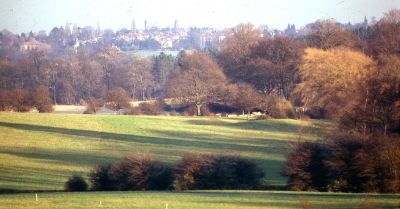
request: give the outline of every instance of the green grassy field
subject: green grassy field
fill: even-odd
[[[191,191],[189,192],[99,192],[77,193],[39,193],[37,202],[34,193],[24,194],[0,195],[0,208],[36,208],[40,209],[53,208],[61,209],[80,208],[119,208],[164,209],[168,203],[168,209],[236,209],[240,208],[247,209],[271,209],[275,208],[284,209],[303,208],[301,204],[308,200],[309,205],[314,209],[367,209],[367,205],[372,205],[378,208],[398,209],[400,206],[399,195],[384,195],[329,193],[310,193],[288,192],[244,191]]]
[[[73,174],[86,175],[94,165],[115,161],[129,153],[140,152],[149,152],[165,162],[173,163],[186,153],[217,153],[238,154],[256,160],[266,172],[266,182],[271,185],[286,185],[286,178],[278,174],[282,168],[291,143],[300,140],[316,140],[331,124],[319,121],[280,120],[252,121],[236,118],[143,116],[95,115],[61,114],[9,113],[1,112],[0,117],[0,190],[62,190],[64,182]],[[155,208],[164,208],[167,202],[169,209],[180,208],[200,209],[273,208],[301,208],[301,199],[306,197],[313,208],[333,209],[338,208],[363,208],[363,204],[371,204],[381,208],[400,208],[400,195],[347,194],[339,193],[282,192],[270,191],[189,191],[187,192],[105,192],[65,193],[61,192],[39,193],[39,200],[35,201],[35,193],[7,194],[0,195],[0,208]]]
[[[313,121],[285,120],[249,121],[241,119],[221,118],[151,116],[93,115],[61,114],[9,113],[1,112],[0,120],[0,189],[33,190],[61,190],[65,181],[74,173],[86,176],[93,166],[114,161],[130,153],[139,152],[150,152],[163,161],[173,163],[186,153],[219,153],[238,154],[253,159],[259,163],[266,172],[266,182],[271,185],[286,185],[286,178],[278,174],[283,166],[290,143],[299,140],[315,140],[322,124],[324,123]]]

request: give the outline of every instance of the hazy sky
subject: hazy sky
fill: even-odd
[[[265,24],[272,28],[284,29],[288,23],[295,24],[298,28],[317,19],[326,18],[333,18],[340,22],[361,22],[366,15],[370,19],[373,15],[378,19],[389,9],[400,9],[400,0],[271,0],[151,0],[30,0],[0,0],[0,30],[7,29],[15,33],[44,30],[49,31],[54,27],[64,26],[66,22],[75,23],[81,27],[88,25],[95,27],[99,23],[102,29],[109,28],[113,29],[130,28],[133,18],[138,28],[143,28],[145,19],[150,26],[172,26],[177,19],[180,26],[211,26],[219,28],[231,27],[244,22],[250,22],[257,26],[261,24]]]

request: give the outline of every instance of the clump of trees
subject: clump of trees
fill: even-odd
[[[338,127],[334,134],[327,137],[320,143],[301,142],[295,146],[288,158],[286,168],[281,172],[289,178],[289,188],[296,190],[307,190],[355,192],[389,192],[394,193],[400,191],[400,140],[399,136],[400,130],[400,59],[396,44],[392,45],[388,44],[399,39],[400,35],[393,32],[400,28],[400,11],[390,11],[375,25],[371,29],[372,33],[363,38],[368,41],[367,46],[370,57],[354,49],[340,47],[336,48],[329,47],[325,50],[310,48],[306,49],[299,68],[300,82],[296,88],[296,93],[301,94],[302,101],[306,108],[319,110],[337,123]],[[350,46],[344,41],[342,45]]]
[[[399,155],[400,137],[390,137],[371,135],[366,136],[359,133],[341,133],[331,137],[326,143],[313,143],[307,142],[296,144],[287,159],[287,166],[283,169],[282,173],[290,178],[288,183],[289,189],[296,190],[329,191],[356,192],[370,192],[395,193],[400,191],[400,177],[398,174],[400,170],[400,159]]]
[[[104,165],[95,167],[89,174],[89,179],[91,183],[91,190],[99,191],[118,190],[162,190],[171,189],[180,190],[203,189],[255,189],[261,186],[264,173],[262,169],[252,161],[238,156],[204,155],[206,154],[188,155],[184,156],[180,162],[173,166],[169,165],[157,160],[149,154],[135,154],[126,157],[112,164]]]
[[[9,90],[0,90],[0,110],[3,111],[27,112],[35,108],[39,113],[48,112],[53,112],[53,105],[51,100],[49,97],[49,93],[48,89],[44,86],[37,86],[34,90],[30,92],[20,88]]]
[[[257,189],[262,183],[262,179],[265,175],[262,169],[258,165],[251,161],[237,156],[225,156],[203,155],[189,155],[183,157],[181,161],[176,166],[174,174],[175,178],[174,187],[177,190],[206,189]]]

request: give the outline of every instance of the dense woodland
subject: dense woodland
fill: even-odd
[[[57,55],[38,50],[10,54],[3,40],[0,61],[0,110],[29,111],[33,106],[41,112],[51,111],[51,104],[85,104],[95,113],[98,107],[105,105],[116,111],[123,108],[129,108],[129,100],[140,100],[159,99],[153,106],[144,104],[141,108],[150,113],[166,107],[162,97],[188,107],[193,115],[205,115],[211,112],[220,113],[228,112],[249,113],[256,110],[264,113],[266,118],[294,118],[306,116],[313,118],[326,118],[337,122],[338,126],[336,132],[320,143],[300,143],[294,146],[283,174],[289,176],[289,187],[298,190],[400,192],[400,10],[391,10],[375,23],[352,31],[332,20],[317,20],[307,35],[294,37],[288,36],[262,37],[260,31],[250,24],[240,24],[217,49],[204,51],[183,51],[176,57],[161,54],[150,59],[139,58],[123,53],[111,46],[81,47],[76,51],[67,51]],[[131,114],[141,112],[132,108]]]

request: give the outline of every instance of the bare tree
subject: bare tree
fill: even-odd
[[[241,110],[243,114],[247,113],[247,119],[248,119],[252,109],[257,107],[259,104],[261,95],[257,93],[256,89],[252,86],[248,84],[243,83],[239,83],[229,88],[229,98],[230,102],[229,102],[232,106],[237,108]]]
[[[167,88],[167,95],[180,101],[187,104],[191,104],[196,107],[197,115],[201,116],[201,106],[220,99],[221,93],[225,85],[226,79],[224,74],[218,64],[205,54],[198,52],[194,52],[191,54],[187,55],[182,58],[180,66],[172,76],[168,82]]]
[[[328,19],[323,20],[319,20],[312,24],[311,28],[311,32],[306,38],[307,44],[309,47],[313,47],[322,49],[326,49],[338,47],[347,47],[351,48],[355,46],[358,41],[357,37],[353,34],[351,30],[345,29],[338,22]]]
[[[234,29],[232,35],[228,34],[227,39],[221,45],[221,51],[218,57],[219,62],[223,68],[225,73],[230,79],[235,80],[240,80],[243,73],[242,71],[245,70],[244,66],[250,58],[251,49],[257,42],[260,39],[261,31],[257,29],[251,24],[240,24]]]

